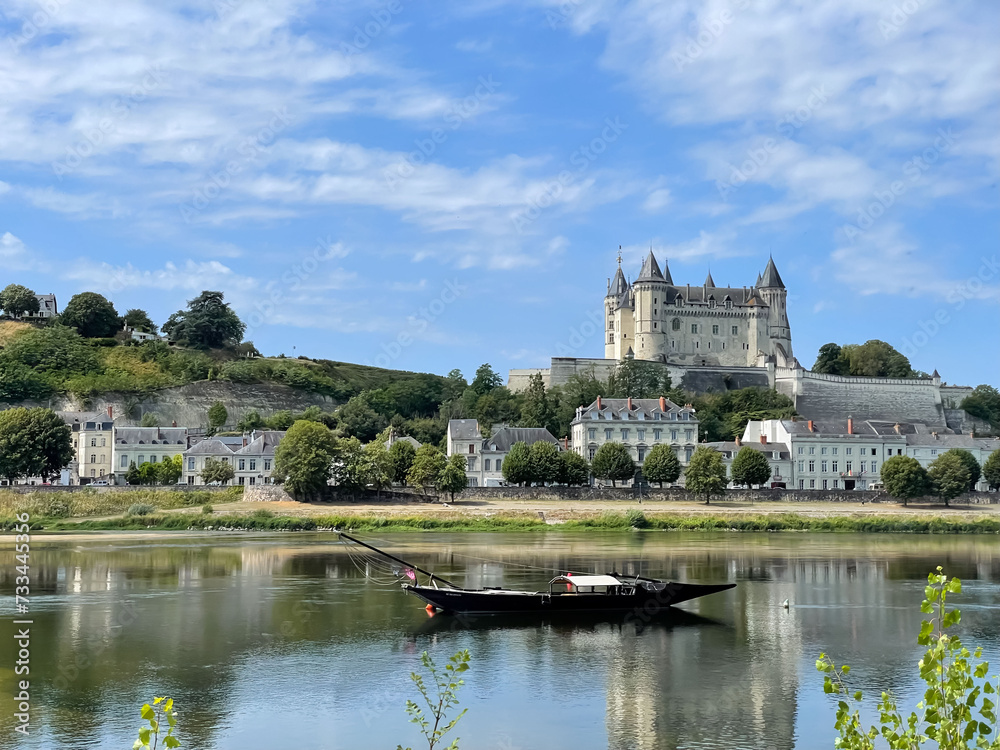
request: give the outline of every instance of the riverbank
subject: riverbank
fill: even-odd
[[[543,531],[554,527],[579,531],[620,529],[712,531],[770,531],[953,534],[1000,534],[1000,513],[995,506],[917,506],[857,504],[801,503],[754,505],[739,503],[700,504],[672,502],[655,503],[526,501],[503,500],[490,502],[359,504],[276,502],[267,504],[244,502],[215,503],[208,509],[189,507],[140,515],[119,514],[81,519],[32,517],[32,533],[106,531],[323,531],[337,529],[364,531]]]

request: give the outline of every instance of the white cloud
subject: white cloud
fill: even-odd
[[[7,270],[18,271],[41,271],[48,269],[48,264],[31,250],[27,248],[22,240],[8,231],[0,237],[0,259]]]

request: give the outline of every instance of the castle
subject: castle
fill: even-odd
[[[622,271],[620,254],[616,274],[608,282],[604,305],[605,327],[605,359],[618,361],[625,357],[669,363],[710,366],[753,367],[773,362],[780,367],[794,367],[791,338],[786,307],[787,291],[772,258],[752,287],[717,287],[710,272],[702,285],[675,285],[665,261],[662,271],[651,249],[635,281],[629,283]]]

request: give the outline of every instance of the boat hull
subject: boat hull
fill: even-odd
[[[403,588],[442,612],[460,614],[514,614],[537,613],[544,614],[596,612],[644,612],[651,614],[679,603],[733,588],[735,584],[704,585],[700,584],[668,583],[653,589],[638,587],[628,593],[619,593],[529,592],[495,589],[474,590],[430,587],[405,584]]]

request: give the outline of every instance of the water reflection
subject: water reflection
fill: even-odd
[[[832,712],[811,665],[821,650],[852,664],[860,688],[913,690],[914,638],[924,577],[937,563],[968,582],[962,600],[965,634],[997,651],[999,548],[994,538],[764,534],[554,533],[396,535],[384,541],[396,554],[467,586],[542,587],[555,572],[621,573],[698,582],[737,581],[737,589],[686,604],[684,613],[643,622],[610,619],[538,620],[427,618],[420,601],[363,575],[373,570],[325,535],[163,537],[139,541],[34,539],[32,553],[32,695],[35,731],[24,748],[130,746],[136,707],[153,694],[171,693],[181,706],[185,746],[192,748],[388,748],[415,738],[401,707],[413,693],[407,677],[425,648],[442,660],[459,648],[470,648],[474,660],[464,703],[470,710],[462,725],[463,744],[479,748],[818,748],[832,745]],[[10,711],[0,716],[0,747],[15,747]],[[0,690],[12,695],[16,678],[8,665],[0,672]],[[4,595],[13,595],[15,571],[0,569]],[[0,641],[4,666],[14,663],[12,643]]]

